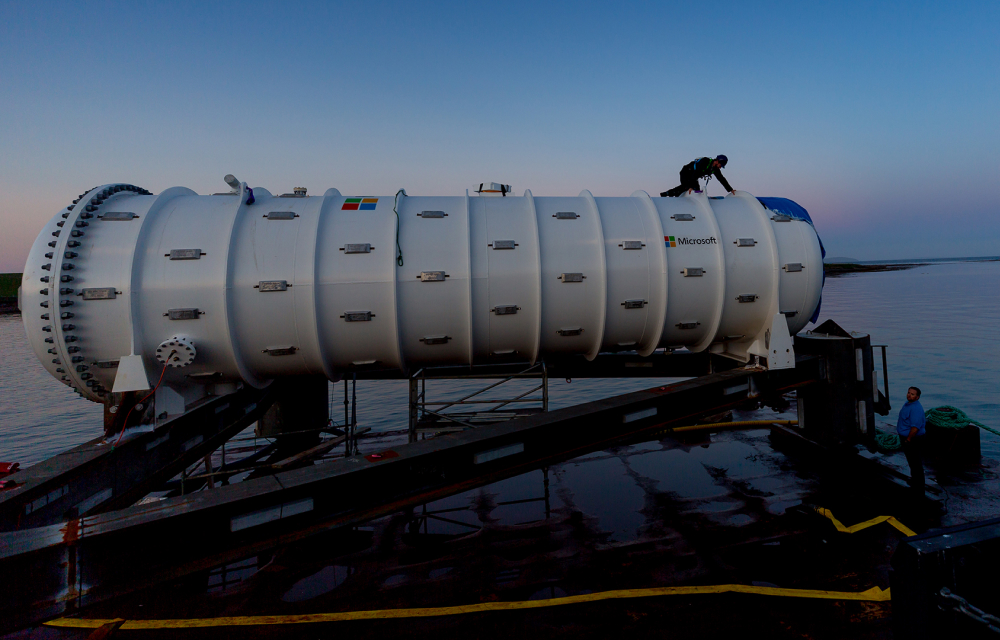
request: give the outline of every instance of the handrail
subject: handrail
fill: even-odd
[[[460,419],[456,416],[466,417],[464,413],[445,413],[447,409],[455,406],[480,404],[487,405],[497,405],[483,411],[478,411],[473,415],[486,416],[491,415],[498,418],[507,415],[498,411],[512,403],[541,403],[543,412],[548,410],[547,368],[544,362],[529,365],[519,371],[508,374],[449,376],[434,377],[428,375],[435,367],[423,367],[410,375],[410,429],[411,441],[416,438],[419,423],[424,417],[431,416],[462,425],[467,428],[476,428],[471,424]],[[497,381],[455,400],[428,401],[426,385],[428,378],[432,380],[455,379],[462,379],[466,380],[479,378]],[[512,398],[475,399],[485,393],[513,380],[526,378],[541,379],[541,383]],[[528,397],[541,391],[541,397]],[[437,369],[454,369],[454,367],[440,367]]]

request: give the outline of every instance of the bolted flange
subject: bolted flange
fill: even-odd
[[[160,343],[156,350],[156,357],[159,362],[171,367],[178,368],[186,366],[192,362],[196,356],[196,349],[193,343],[189,338],[175,336]]]

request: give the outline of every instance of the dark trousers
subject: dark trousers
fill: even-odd
[[[697,191],[701,189],[698,178],[693,171],[686,171],[682,169],[680,173],[680,177],[681,185],[660,194],[661,197],[676,197],[681,195],[690,189]]]
[[[914,436],[910,442],[902,438],[902,445],[903,451],[909,465],[911,474],[911,486],[915,489],[923,490],[925,482],[923,469],[924,445],[925,436]]]

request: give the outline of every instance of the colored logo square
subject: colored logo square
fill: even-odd
[[[346,198],[341,210],[375,210],[378,198]]]

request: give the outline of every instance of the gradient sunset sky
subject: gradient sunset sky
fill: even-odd
[[[652,195],[676,185],[679,166],[698,156],[724,153],[731,159],[725,175],[734,186],[760,196],[791,197],[809,210],[830,255],[869,259],[998,255],[1000,246],[1000,3],[703,3],[442,3],[132,3],[0,2],[0,272],[21,272],[30,245],[45,222],[86,188],[109,182],[131,182],[156,192],[178,184],[206,194],[226,189],[222,179],[227,172],[278,194],[303,185],[316,195],[333,186],[348,194],[391,195],[404,186],[411,195],[459,195],[485,181],[510,182],[517,194],[574,195],[587,188],[598,196],[626,196],[641,188]]]

